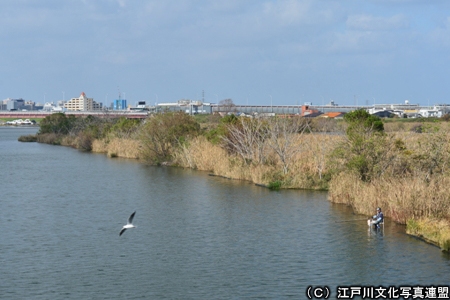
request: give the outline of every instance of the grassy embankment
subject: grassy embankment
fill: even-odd
[[[249,119],[245,120],[229,117],[204,116],[195,120],[183,114],[170,117],[161,115],[147,119],[144,124],[133,121],[96,120],[92,118],[83,122],[71,119],[74,124],[68,125],[63,118],[57,122],[43,122],[44,133],[38,134],[38,141],[69,146],[84,150],[105,153],[111,157],[122,157],[138,159],[154,164],[166,164],[206,171],[219,176],[248,181],[274,188],[328,189],[330,201],[351,205],[357,213],[372,215],[376,206],[382,207],[386,217],[400,224],[406,224],[408,233],[422,238],[448,251],[450,244],[450,203],[449,199],[450,131],[447,122],[428,123],[399,120],[384,123],[384,133],[380,135],[357,131],[356,137],[344,133],[349,124],[342,121],[328,120],[318,120],[297,123],[284,119],[263,120]],[[324,132],[341,132],[342,134],[324,134]],[[57,132],[62,126],[70,129]]]
[[[340,172],[338,176],[333,177],[330,183],[329,199],[334,202],[351,205],[356,212],[368,215],[375,213],[373,207],[382,207],[386,216],[397,223],[406,224],[406,230],[409,234],[420,237],[429,242],[438,245],[442,250],[450,251],[450,179],[449,175],[450,151],[450,136],[449,123],[445,122],[433,123],[405,123],[397,122],[385,124],[387,135],[383,138],[377,139],[378,145],[372,145],[373,149],[365,154],[372,154],[372,160],[367,163],[365,171],[369,170],[370,180],[361,180],[361,172],[355,172],[347,169]]]
[[[6,123],[7,121],[11,121],[19,119],[20,118],[0,118],[0,124]],[[36,121],[38,123],[42,120],[44,119],[42,118],[33,118],[32,120]]]

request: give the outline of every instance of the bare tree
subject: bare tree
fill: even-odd
[[[303,118],[297,117],[290,119],[280,118],[277,117],[269,119],[270,128],[268,132],[268,146],[273,149],[273,150],[279,158],[283,167],[283,173],[287,175],[294,156],[299,152],[303,150],[299,144],[298,146],[298,141],[295,137],[304,133],[309,128],[309,124],[307,120]]]
[[[267,123],[260,119],[246,118],[242,117],[236,124],[229,124],[227,127],[227,134],[222,137],[228,148],[242,157],[244,161],[248,164],[257,162],[262,164],[265,160],[265,151],[267,135]]]
[[[312,154],[314,167],[318,174],[320,180],[323,178],[323,174],[326,168],[327,164],[327,158],[333,146],[333,137],[327,133],[337,131],[336,120],[328,118],[321,118],[319,119],[315,118],[313,122],[313,129],[311,129],[317,133],[314,133],[314,138],[315,142],[307,143],[306,142],[306,146]]]
[[[218,104],[221,110],[227,113],[236,111],[235,105],[232,99],[226,99],[219,101],[219,103]]]
[[[319,179],[323,179],[323,174],[327,166],[327,157],[330,152],[330,150],[333,146],[333,142],[331,138],[327,135],[317,135],[317,134],[313,137],[316,142],[306,143],[306,147],[308,148],[312,155],[313,165],[319,177]]]

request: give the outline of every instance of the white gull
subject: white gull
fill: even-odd
[[[132,222],[136,212],[135,210],[130,216],[128,219],[127,223],[128,224],[124,225],[119,234],[120,237],[125,231],[127,229],[135,228],[136,226],[133,225]]]

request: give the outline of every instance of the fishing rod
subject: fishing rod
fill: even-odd
[[[365,218],[363,219],[355,219],[349,220],[339,221],[335,221],[335,223],[339,223],[348,222],[357,221],[366,220],[369,218]]]

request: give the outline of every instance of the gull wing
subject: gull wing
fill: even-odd
[[[126,228],[122,228],[119,234],[120,237],[126,230]]]
[[[132,224],[133,219],[135,215],[136,211],[134,211],[130,216],[128,219],[128,223],[127,221],[128,224]]]

